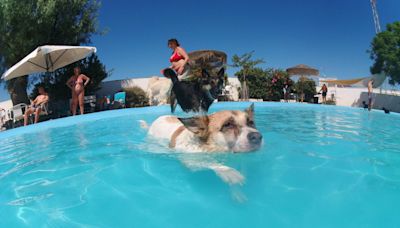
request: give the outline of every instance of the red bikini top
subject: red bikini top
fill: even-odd
[[[184,57],[179,55],[177,51],[176,50],[170,58],[170,62],[173,63],[171,62],[176,62],[182,59],[184,59]]]

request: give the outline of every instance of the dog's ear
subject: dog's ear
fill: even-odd
[[[167,68],[162,71],[164,76],[168,78],[176,78],[177,76],[176,72],[170,68]]]
[[[202,69],[202,78],[205,79],[209,79],[210,77],[210,76],[207,70],[206,69]]]
[[[220,79],[224,79],[225,74],[225,70],[223,66],[219,71],[218,74],[218,78]]]
[[[181,122],[188,130],[192,132],[200,138],[202,139],[206,139],[208,135],[208,128],[209,120],[207,116],[196,116],[198,117],[182,118],[178,118]]]
[[[250,107],[245,110],[245,111],[250,119],[253,119],[254,115],[254,103],[253,103],[249,106]]]
[[[218,74],[218,86],[220,86],[219,90],[220,89],[222,90],[223,85],[227,82],[225,82],[225,70],[223,66],[219,71]]]

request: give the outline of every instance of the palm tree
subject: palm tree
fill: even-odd
[[[231,66],[236,68],[237,66],[241,70],[243,74],[242,91],[242,99],[246,101],[249,99],[249,95],[248,90],[246,77],[250,70],[251,69],[252,69],[259,64],[264,63],[266,62],[262,59],[260,59],[252,60],[252,59],[254,52],[255,51],[251,51],[251,52],[243,54],[244,55],[239,56],[235,54],[232,58],[232,62]]]

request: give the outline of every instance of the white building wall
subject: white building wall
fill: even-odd
[[[111,95],[111,96],[124,88],[135,86],[137,86],[147,92],[148,88],[149,80],[153,78],[158,78],[158,76],[149,76],[151,77],[141,78],[133,78],[121,80],[117,80],[109,81],[102,82],[100,90],[95,93],[99,97],[108,96],[106,95]],[[235,77],[229,77],[228,80],[229,84],[237,89],[238,88],[240,88],[240,81]]]
[[[345,87],[343,88],[331,86],[332,87],[328,87],[328,93],[327,98],[330,99],[333,93],[336,101],[336,105],[340,106],[361,107],[363,106],[362,103],[364,100],[368,104],[368,89],[364,87],[357,88]],[[379,88],[373,90],[373,109],[381,109],[384,107],[392,111],[396,112],[400,112],[400,91],[390,91],[382,90],[382,94]],[[317,87],[317,91],[319,91],[321,87]]]
[[[237,88],[240,88],[241,86],[241,84],[238,78],[236,77],[228,77],[228,83],[233,86]]]
[[[148,82],[151,77],[147,77],[145,78],[135,78],[119,80],[107,81],[101,83],[101,88],[100,90],[96,92],[96,96],[99,97],[107,96],[108,95],[112,96],[116,93],[120,91],[124,88],[135,86],[139,87],[145,91],[147,91],[148,86]]]
[[[11,108],[12,108],[13,105],[11,100],[8,100],[0,102],[0,108],[3,109],[7,110]]]

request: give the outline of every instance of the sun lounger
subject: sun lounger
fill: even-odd
[[[12,107],[11,110],[12,125],[13,129],[19,121],[24,119],[24,113],[28,105],[24,103],[20,103]]]

